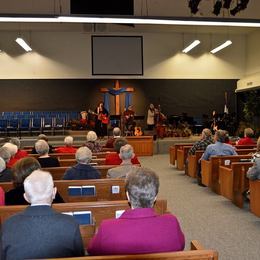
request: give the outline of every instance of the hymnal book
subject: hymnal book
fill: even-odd
[[[90,185],[88,186],[82,186],[82,196],[95,196],[96,194],[96,190],[95,186]]]
[[[125,211],[126,210],[117,210],[115,213],[115,217],[116,219],[120,217]]]
[[[69,196],[81,196],[82,194],[82,187],[80,186],[69,186],[68,189]]]
[[[82,194],[82,186],[69,186],[68,188],[68,192],[69,196],[81,196]]]
[[[73,212],[73,216],[75,219],[79,224],[80,225],[89,225],[93,223],[92,219],[92,215],[91,211],[75,211],[77,212]]]

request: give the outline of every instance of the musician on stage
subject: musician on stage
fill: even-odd
[[[148,130],[153,130],[155,125],[155,109],[153,104],[150,104],[147,115],[147,124]]]
[[[100,102],[95,110],[96,115],[97,113],[96,125],[95,123],[96,132],[99,137],[103,137],[107,135],[107,128],[109,121],[109,114],[105,107],[103,102]]]
[[[87,124],[87,115],[88,115],[87,111],[81,111],[80,115],[81,113],[81,117],[80,122],[81,127],[86,128]]]
[[[135,125],[134,118],[135,113],[131,105],[129,106],[128,107],[125,111],[124,110],[123,117],[125,126],[125,130],[128,131],[133,132],[133,129]]]

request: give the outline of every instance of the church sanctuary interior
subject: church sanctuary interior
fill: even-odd
[[[260,156],[260,85],[260,1],[245,0],[34,0],[0,0],[0,157],[4,162],[4,168],[0,165],[0,209],[0,221],[1,227],[9,217],[24,210],[29,205],[7,204],[7,194],[16,186],[14,170],[16,163],[22,159],[14,157],[20,150],[25,152],[25,157],[33,157],[40,161],[42,155],[34,153],[35,143],[42,138],[50,150],[42,157],[57,157],[58,167],[40,167],[51,174],[59,194],[64,202],[60,204],[53,202],[52,207],[59,212],[75,212],[75,216],[88,212],[88,224],[78,217],[85,253],[102,221],[120,216],[120,211],[130,209],[125,192],[125,180],[121,178],[108,178],[108,172],[122,162],[121,151],[116,150],[115,142],[121,135],[134,150],[132,159],[138,157],[137,167],[151,168],[159,177],[160,186],[157,200],[154,207],[159,216],[170,212],[177,218],[185,238],[185,247],[183,251],[169,252],[154,252],[148,250],[139,255],[122,254],[117,259],[165,259],[260,260],[260,169],[257,168],[258,177],[251,179],[248,174],[251,168],[256,166]],[[87,146],[93,152],[88,164],[100,173],[100,179],[64,180],[64,173],[74,165],[80,164],[75,154],[81,146]],[[235,153],[216,153],[207,160],[200,160],[209,148],[217,143],[228,146]],[[50,254],[49,259],[115,259],[103,255],[62,258]],[[5,159],[3,149],[8,142],[18,146],[18,150]],[[59,152],[66,136],[73,136],[72,144],[65,143],[65,147],[73,147],[73,152]],[[118,154],[119,164],[107,164],[107,154]],[[96,139],[87,139],[90,131],[96,132]],[[225,131],[226,140],[222,142],[218,135]],[[10,179],[2,178],[5,170],[9,171]],[[83,187],[91,187],[91,193],[83,193]],[[244,138],[250,139],[252,143],[239,143]],[[210,130],[213,135],[205,137],[205,129]],[[201,142],[202,146],[191,152],[196,144]],[[2,240],[1,251],[7,254]],[[121,128],[121,133],[115,134],[117,128]],[[211,141],[205,146],[205,141],[208,137]],[[106,145],[113,139],[112,146]],[[247,135],[247,129],[253,130]]]

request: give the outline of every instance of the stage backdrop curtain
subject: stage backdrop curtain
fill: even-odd
[[[109,93],[104,93],[104,106],[107,111],[110,112],[109,109],[110,106],[109,101]]]
[[[125,109],[127,109],[132,103],[132,93],[126,92],[125,95]]]

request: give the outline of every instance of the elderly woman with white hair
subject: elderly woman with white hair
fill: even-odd
[[[4,144],[3,147],[7,149],[11,155],[10,159],[7,164],[7,167],[10,168],[16,163],[19,159],[15,157],[16,152],[17,154],[18,149],[19,148],[15,145],[11,143],[8,142]]]
[[[90,179],[98,179],[100,178],[100,174],[94,167],[89,164],[92,158],[92,153],[89,148],[85,147],[80,147],[77,151],[75,155],[76,160],[77,164],[70,168],[66,170],[66,171],[63,178],[65,180],[71,180]]]
[[[19,139],[19,138],[14,137],[10,139],[9,142],[10,143],[11,143],[17,146],[18,150],[16,154],[15,153],[15,158],[20,159],[28,156],[28,155],[27,151],[21,149],[21,143]]]
[[[72,136],[66,136],[64,139],[64,144],[66,145],[59,147],[58,146],[55,150],[56,153],[75,153],[77,149],[78,148],[73,147],[73,142],[74,140]]]
[[[102,149],[102,148],[101,144],[96,141],[97,139],[97,135],[94,131],[90,131],[88,132],[86,137],[87,141],[85,144],[85,146],[89,148],[92,152],[96,153],[101,151]]]
[[[36,143],[38,140],[43,140],[47,142],[49,146],[49,153],[53,153],[54,151],[54,149],[52,145],[48,143],[48,137],[44,134],[39,134],[37,138],[37,139]],[[35,146],[34,146],[31,152],[31,154],[37,154],[37,152]]]
[[[53,157],[49,156],[49,146],[47,142],[43,140],[38,140],[35,145],[36,152],[39,154],[38,160],[42,168],[51,167],[59,167],[60,165],[59,160],[55,157]]]

